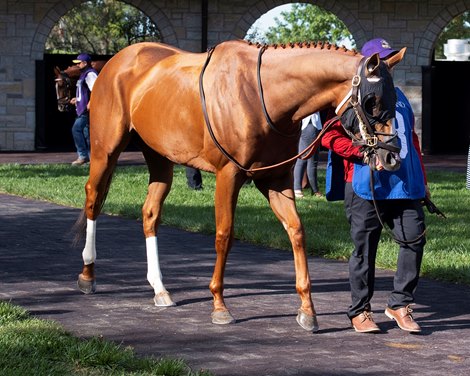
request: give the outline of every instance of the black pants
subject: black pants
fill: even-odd
[[[188,167],[186,167],[186,174],[188,187],[192,189],[198,190],[202,189],[202,176],[200,170],[194,168]]]
[[[345,203],[346,215],[350,225],[350,233],[354,246],[354,250],[349,260],[349,275],[351,291],[352,303],[348,310],[348,315],[351,319],[366,310],[371,311],[370,302],[374,293],[375,271],[375,264],[377,249],[382,229],[372,201],[362,199],[354,193],[351,183],[347,183],[345,189]],[[405,245],[400,244],[396,271],[393,284],[393,289],[388,300],[388,306],[393,309],[405,306],[414,302],[414,293],[417,287],[424,246],[426,241],[424,236],[420,237],[425,228],[423,210],[419,200],[378,200],[377,202],[382,219],[390,228],[397,239],[407,241],[419,238],[415,243]]]

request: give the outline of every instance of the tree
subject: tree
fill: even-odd
[[[46,43],[46,53],[74,53],[87,52],[92,54],[111,55],[131,44],[144,41],[161,41],[161,35],[156,25],[144,14],[136,8],[117,0],[89,0],[64,15],[53,28]]]
[[[260,29],[257,23],[255,21],[255,23],[248,31],[246,37],[245,35],[245,39],[254,43],[259,43],[266,44],[269,42],[268,41],[265,37],[265,33],[261,30]]]
[[[445,59],[443,47],[449,39],[470,39],[470,12],[467,11],[452,20],[444,29],[436,41],[435,56],[436,59]]]
[[[327,41],[333,44],[342,44],[346,39],[353,48],[355,45],[352,36],[344,23],[333,14],[317,6],[310,4],[303,4],[297,3],[292,5],[291,10],[282,12],[281,13],[282,18],[275,17],[276,25],[269,27],[266,33],[260,37],[260,32],[256,27],[247,35],[246,39],[256,42],[261,42],[273,44],[278,43],[298,42],[307,41]]]

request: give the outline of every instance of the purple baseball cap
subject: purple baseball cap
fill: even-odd
[[[77,64],[83,61],[86,62],[90,62],[92,61],[91,56],[85,53],[81,53],[83,54],[79,54],[76,59],[72,60],[73,63]]]
[[[384,59],[393,55],[399,51],[392,49],[390,45],[385,39],[381,38],[375,38],[365,43],[361,50],[361,54],[368,57],[378,52],[380,59]]]

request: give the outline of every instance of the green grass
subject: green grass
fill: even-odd
[[[50,376],[75,375],[99,376],[104,375],[135,375],[196,376],[210,376],[206,371],[192,372],[183,360],[177,359],[138,358],[131,348],[119,346],[101,338],[94,338],[85,340],[74,337],[68,333],[59,325],[51,321],[37,319],[32,317],[22,308],[0,301],[0,374],[5,376],[44,375]]]
[[[433,200],[449,219],[444,220],[431,214],[427,215],[427,241],[422,267],[422,275],[435,279],[470,284],[470,246],[468,209],[470,205],[470,191],[465,189],[465,173],[430,171],[428,177]],[[67,165],[0,165],[0,192],[49,201],[79,208],[83,206],[85,196],[83,187],[87,179],[88,168],[72,168]],[[310,196],[296,202],[306,230],[308,254],[346,261],[352,249],[348,226],[342,202],[331,202]],[[163,211],[163,223],[190,231],[211,234],[215,233],[213,197],[215,188],[215,175],[203,173],[204,191],[195,191],[187,189],[184,169],[177,166],[172,189],[165,203]],[[287,235],[258,190],[252,184],[242,187],[236,212],[235,237],[256,244],[289,250],[290,244]],[[146,193],[148,174],[145,166],[123,166],[117,168],[107,201],[103,212],[137,219],[141,218],[141,208]],[[387,234],[383,234],[377,259],[377,267],[395,269],[397,246]],[[320,185],[324,187],[324,170],[319,170]]]

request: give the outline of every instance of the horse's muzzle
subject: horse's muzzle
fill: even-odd
[[[58,107],[57,107],[59,112],[70,112],[75,108],[69,102],[65,103],[65,102],[63,103],[58,103]]]
[[[371,158],[369,162],[370,167],[374,170],[380,170],[384,169],[387,171],[395,171],[399,169],[401,164],[401,159],[399,153],[390,151],[385,149],[375,149],[375,158]]]

